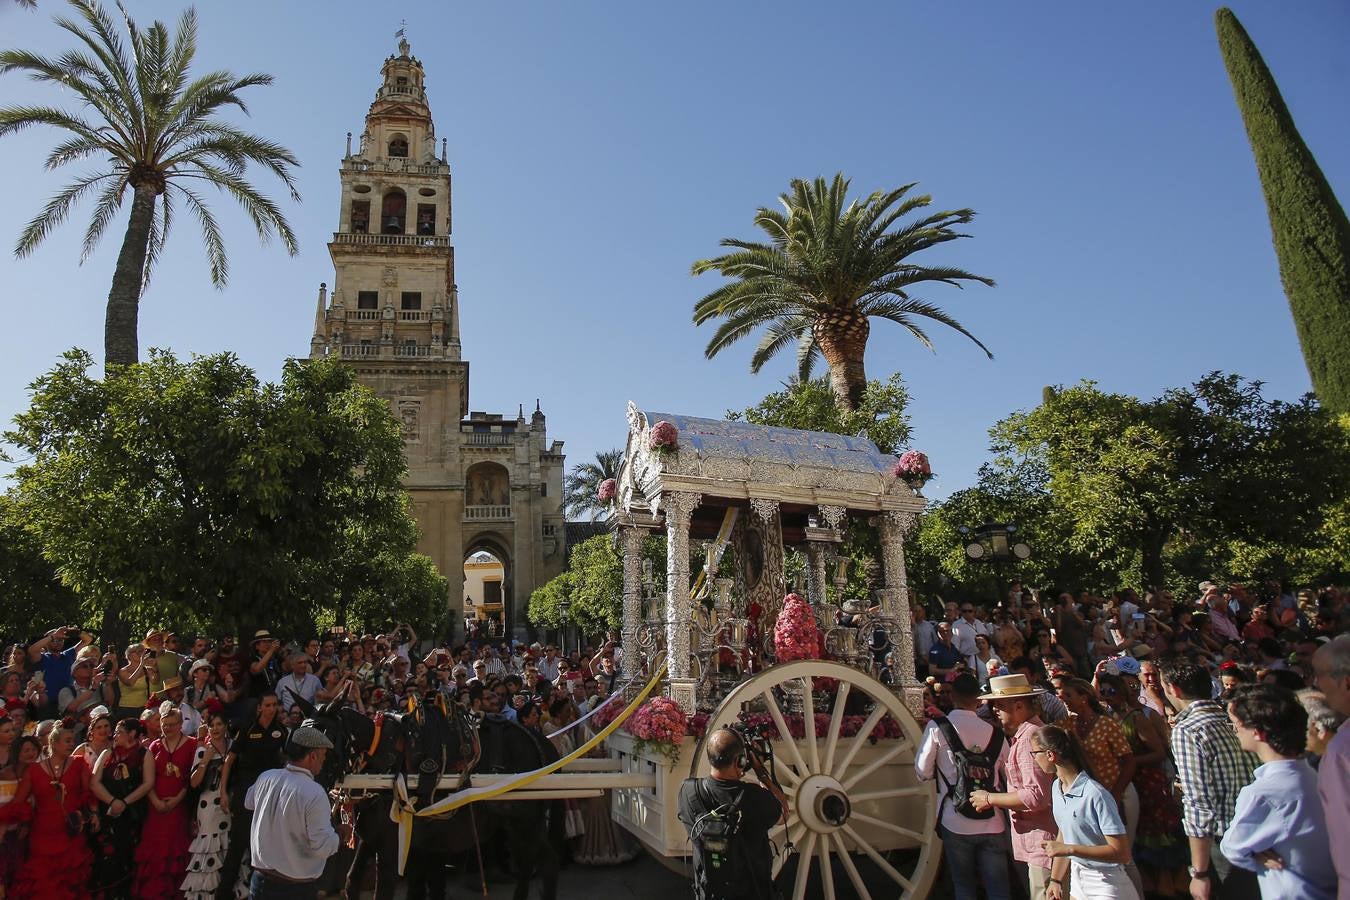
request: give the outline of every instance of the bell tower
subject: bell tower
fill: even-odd
[[[328,246],[335,272],[332,291],[320,284],[310,357],[336,356],[357,370],[359,380],[387,400],[402,423],[408,472],[405,481],[422,534],[418,549],[430,557],[450,583],[448,605],[467,618],[488,619],[507,634],[528,635],[525,609],[530,592],[562,570],[565,541],[561,503],[564,457],[560,440],[549,443],[542,411],[531,420],[469,410],[469,362],[461,358],[459,302],[452,237],[451,175],[442,138],[439,157],[423,67],[405,37],[381,66],[381,80],[355,148],[349,131],[339,173],[341,188],[337,227]],[[464,598],[465,559],[486,550],[503,563],[504,577],[497,609],[483,610],[482,598]]]

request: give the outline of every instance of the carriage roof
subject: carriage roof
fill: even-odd
[[[813,506],[837,506],[857,510],[920,510],[924,501],[890,473],[897,459],[863,437],[784,428],[655,411],[643,411],[629,403],[629,437],[619,477],[619,501],[628,512],[656,508],[661,492],[695,492],[706,498],[722,498],[729,502],[762,500]],[[678,452],[662,454],[649,448],[650,429],[663,420],[678,430]]]

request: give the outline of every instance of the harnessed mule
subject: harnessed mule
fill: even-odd
[[[436,790],[436,783],[444,773],[459,773],[459,782],[450,792],[468,786],[470,773],[512,774],[534,770],[556,759],[551,743],[502,717],[491,714],[476,724],[458,706],[414,699],[405,711],[381,713],[374,721],[345,704],[345,694],[319,708],[304,703],[304,712],[335,744],[318,781],[331,789],[345,774],[419,774],[414,806],[421,810],[449,792]],[[453,856],[473,851],[476,843],[481,855],[500,834],[516,865],[516,898],[526,898],[532,875],[543,878],[543,900],[555,899],[559,861],[549,834],[561,838],[562,804],[543,801],[491,801],[469,805],[444,817],[415,817],[407,868],[408,898],[443,897],[445,865]],[[348,876],[348,892],[353,897],[372,861],[376,864],[376,900],[393,898],[400,854],[398,825],[391,813],[395,791],[380,791],[355,802],[356,832],[361,841]]]

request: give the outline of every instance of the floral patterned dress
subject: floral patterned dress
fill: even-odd
[[[191,806],[186,800],[167,812],[149,809],[136,854],[137,876],[133,895],[139,900],[167,900],[180,897],[179,887],[185,875],[189,855]],[[175,796],[187,786],[197,743],[194,737],[181,736],[177,745],[170,751],[162,738],[152,741],[147,752],[153,757],[155,769],[154,795],[162,800]]]
[[[1181,797],[1174,791],[1172,781],[1160,763],[1137,765],[1133,783],[1139,795],[1140,816],[1133,849],[1136,860],[1142,866],[1155,870],[1170,870],[1182,867],[1189,863],[1189,850],[1181,826]],[[1137,754],[1147,750],[1138,736],[1137,719],[1147,714],[1142,710],[1132,710],[1122,722],[1126,736]]]

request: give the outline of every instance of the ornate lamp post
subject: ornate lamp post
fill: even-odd
[[[1031,545],[1017,539],[1018,526],[1012,523],[987,522],[973,529],[967,526],[958,527],[958,531],[966,542],[965,551],[967,558],[974,562],[987,561],[994,566],[1000,594],[1004,592],[1004,568],[1010,562],[1019,562],[1028,559],[1032,553]],[[999,603],[1003,602],[1004,597],[1000,596]]]
[[[564,657],[566,656],[566,631],[570,606],[570,600],[565,597],[559,601],[560,622],[559,637],[560,649]]]

